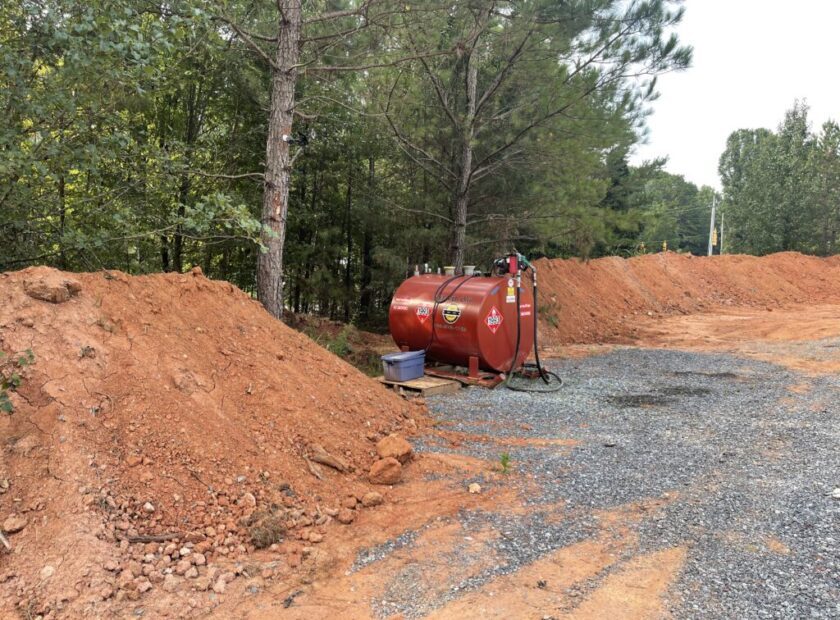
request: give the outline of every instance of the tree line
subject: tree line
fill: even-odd
[[[372,323],[382,319],[393,287],[418,264],[486,264],[494,255],[515,248],[535,256],[628,254],[667,237],[673,249],[697,251],[701,222],[692,206],[707,202],[710,193],[663,171],[661,161],[630,167],[628,156],[641,137],[660,73],[687,68],[692,52],[672,34],[684,11],[677,0],[471,0],[464,2],[365,0],[179,0],[163,3],[129,0],[24,0],[0,6],[0,257],[0,270],[45,263],[69,270],[122,269],[129,272],[182,271],[198,264],[211,277],[227,279],[256,294],[277,317],[286,309]]]
[[[723,211],[726,216],[727,251],[761,255],[781,251],[797,251],[825,256],[836,253],[840,221],[840,126],[833,120],[826,121],[817,133],[811,130],[808,119],[808,106],[803,102],[795,102],[775,132],[767,129],[740,129],[729,136],[719,167],[724,194]]]

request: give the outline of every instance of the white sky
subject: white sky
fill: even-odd
[[[653,114],[648,118],[649,134],[648,143],[638,147],[631,160],[635,163],[661,156],[668,156],[667,170],[699,185],[705,184],[720,188],[717,166],[728,135],[736,129],[763,127],[775,130],[796,98],[805,99],[811,107],[809,117],[813,130],[830,118],[840,121],[840,0],[685,0],[686,14],[677,32],[682,42],[694,46],[693,67],[683,72],[661,76],[657,85],[661,96],[653,105]]]

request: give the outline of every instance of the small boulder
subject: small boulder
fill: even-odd
[[[38,275],[25,279],[23,284],[25,293],[32,298],[56,304],[63,303],[79,293],[82,289],[81,284],[76,280],[67,277],[55,270],[39,270]]]
[[[376,445],[376,449],[379,456],[383,459],[390,457],[394,458],[404,465],[411,457],[413,451],[410,443],[398,435],[392,434],[380,440]]]
[[[356,512],[350,509],[346,508],[342,508],[339,512],[336,518],[340,523],[347,525],[353,522],[356,516]]]
[[[252,508],[256,507],[256,499],[254,495],[250,492],[246,492],[241,496],[237,502],[237,505],[241,507]]]
[[[369,478],[370,482],[374,484],[387,485],[397,484],[401,479],[402,471],[402,467],[399,461],[393,457],[387,457],[377,461],[370,467]]]
[[[372,491],[365,494],[362,498],[361,502],[364,507],[372,507],[380,505],[383,503],[383,497],[379,492]]]
[[[121,589],[130,589],[134,584],[135,575],[128,569],[123,569],[119,574],[117,578],[117,586]]]
[[[162,586],[163,590],[170,593],[176,591],[180,586],[182,579],[172,574],[167,574],[164,579]]]
[[[164,582],[164,576],[161,572],[153,571],[148,576],[149,581],[153,584],[160,584]]]
[[[142,456],[135,454],[131,454],[126,457],[125,462],[128,467],[136,467],[142,463]]]
[[[472,494],[480,494],[482,490],[480,484],[474,482],[474,483],[469,484],[468,489],[469,493]]]
[[[120,565],[118,560],[114,558],[110,558],[103,563],[103,568],[107,571],[111,572],[115,572],[119,569]]]
[[[199,576],[195,581],[193,585],[194,589],[200,591],[205,591],[210,589],[211,582],[210,578],[206,576]]]
[[[12,514],[3,522],[2,528],[5,533],[10,534],[16,533],[25,528],[28,522],[26,518],[20,515]]]

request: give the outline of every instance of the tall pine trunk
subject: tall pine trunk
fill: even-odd
[[[368,212],[365,217],[362,247],[362,260],[360,290],[360,316],[363,323],[368,321],[371,313],[372,295],[371,287],[373,263],[373,237],[371,227],[371,221],[375,212],[374,203],[375,163],[374,157],[369,157],[368,187]]]
[[[183,260],[184,234],[182,222],[186,214],[186,208],[189,201],[192,185],[191,170],[195,145],[200,131],[201,99],[202,95],[200,86],[190,85],[185,95],[186,116],[184,142],[185,146],[185,168],[181,175],[181,180],[179,190],[179,199],[177,213],[178,223],[175,230],[172,247],[172,267],[175,272],[183,272]]]
[[[60,267],[63,271],[68,269],[68,265],[65,247],[66,221],[67,212],[66,205],[66,187],[64,174],[61,174],[58,182],[59,208],[59,236],[60,258]]]
[[[473,147],[477,89],[477,65],[472,51],[466,60],[465,92],[466,98],[466,113],[460,139],[460,160],[458,164],[458,181],[455,189],[452,232],[452,239],[450,249],[450,256],[456,274],[462,274],[465,260],[467,218],[469,206],[469,198],[473,169]]]
[[[353,174],[352,159],[348,169],[345,220],[346,248],[347,253],[346,258],[344,278],[344,300],[343,313],[344,322],[349,322],[351,315],[352,275],[352,254],[353,250],[352,237],[352,200]]]
[[[257,265],[257,285],[258,297],[266,309],[275,317],[281,317],[284,309],[283,274],[283,254],[286,231],[291,166],[290,145],[281,138],[285,134],[291,136],[297,74],[296,66],[299,60],[302,17],[300,0],[291,0],[285,5],[279,20],[278,41],[273,60],[271,90],[261,222],[263,226],[261,240],[265,250],[259,254]]]

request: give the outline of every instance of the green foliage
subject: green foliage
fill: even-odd
[[[592,255],[631,251],[654,218],[640,197],[648,172],[628,166],[626,156],[641,134],[658,73],[687,67],[691,53],[669,33],[682,17],[681,3],[672,0],[503,3],[480,0],[469,3],[384,1],[371,8],[385,16],[348,37],[329,38],[330,34],[356,28],[357,17],[310,22],[304,27],[307,40],[297,84],[294,133],[310,136],[292,168],[286,239],[285,299],[291,310],[382,327],[393,288],[418,264],[444,265],[451,237],[453,196],[450,172],[459,173],[458,148],[469,142],[474,148],[467,228],[468,262],[486,267],[491,258],[514,247],[536,256]],[[132,273],[185,270],[198,264],[209,277],[228,279],[249,292],[255,290],[255,262],[260,253],[261,210],[271,81],[268,65],[218,18],[223,13],[264,38],[277,31],[277,4],[266,0],[199,3],[178,0],[162,5],[143,5],[131,0],[24,0],[0,4],[0,104],[5,114],[0,130],[0,271],[43,263],[70,270],[117,268]],[[475,63],[478,92],[487,96],[470,119],[462,86],[470,57]],[[302,3],[306,18],[359,5],[342,0],[328,3]],[[361,64],[360,59],[383,66],[371,71],[319,71],[315,65]],[[425,155],[400,140],[382,111],[387,109],[391,120]],[[458,122],[453,125],[435,88],[441,85]],[[470,139],[457,129],[472,125]],[[476,17],[483,26],[475,38]],[[390,64],[403,56],[415,60]]]
[[[541,304],[538,308],[539,318],[549,323],[552,327],[556,328],[559,327],[559,318],[557,314],[557,304],[545,305]]]
[[[25,368],[34,364],[35,359],[32,350],[26,350],[25,352],[9,356],[0,351],[0,412],[10,414],[14,413],[14,406],[9,397],[9,393],[16,390],[22,383],[22,379],[21,374]]]
[[[509,453],[505,452],[500,455],[500,469],[501,473],[506,474],[510,473],[511,463],[511,458]]]
[[[811,132],[808,120],[808,107],[798,101],[786,114],[776,133],[766,129],[749,130],[741,129],[730,135],[719,165],[724,192],[723,212],[726,216],[729,251],[759,254],[791,250],[826,255],[835,253],[840,220],[838,201],[840,194],[840,131],[833,121],[827,122],[818,135]]]
[[[619,203],[625,199],[621,176],[630,172],[625,158],[646,116],[646,103],[655,96],[655,74],[685,67],[690,61],[690,51],[664,32],[683,17],[678,4],[661,1],[630,3],[609,0],[604,2],[557,2],[512,3],[502,12],[489,2],[455,3],[451,11],[432,13],[403,36],[411,51],[458,49],[458,53],[412,63],[412,71],[383,77],[375,97],[403,153],[403,165],[418,190],[403,207],[431,229],[448,222],[437,241],[438,248],[450,243],[459,203],[468,201],[466,224],[470,261],[479,264],[514,246],[527,253],[552,255],[606,253],[610,247],[634,240],[639,218]],[[475,32],[472,40],[462,41],[463,32]]]
[[[180,13],[180,3],[171,4],[172,13],[166,16],[140,10],[136,3],[124,0],[84,3],[72,0],[6,3],[0,9],[0,103],[6,113],[0,138],[0,269],[42,261],[68,269],[116,267],[135,272],[184,267],[183,242],[223,244],[225,240],[244,240],[252,244],[259,227],[234,182],[209,176],[225,163],[223,107],[241,92],[222,82],[227,71],[236,71],[237,64],[223,58],[224,38],[201,14]]]
[[[711,205],[716,196],[714,190],[708,187],[698,188],[679,175],[674,175],[661,170],[657,170],[648,174],[643,186],[634,199],[642,213],[642,228],[638,239],[648,251],[659,251],[663,242],[667,242],[668,248],[675,251],[689,252],[698,255],[706,255],[708,238]]]
[[[327,349],[339,357],[347,357],[351,352],[351,347],[349,343],[349,339],[351,332],[355,329],[352,324],[348,323],[342,327],[340,331],[335,338],[328,342]]]

